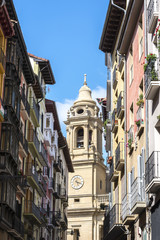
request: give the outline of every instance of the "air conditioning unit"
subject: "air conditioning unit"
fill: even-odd
[[[0,7],[1,7],[5,4],[5,0],[0,0]]]

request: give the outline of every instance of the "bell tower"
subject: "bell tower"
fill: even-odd
[[[102,237],[102,228],[104,211],[100,209],[100,203],[105,203],[109,200],[106,191],[106,185],[105,181],[106,175],[106,167],[103,162],[104,162],[102,155],[102,132],[103,124],[101,119],[99,116],[99,109],[96,105],[95,101],[92,98],[90,89],[87,85],[86,78],[86,73],[84,76],[84,84],[80,89],[78,98],[70,109],[67,114],[67,121],[65,121],[67,133],[67,140],[74,169],[74,173],[69,173],[69,187],[68,192],[69,196],[68,217],[68,230],[67,239],[70,240],[76,239],[89,240],[100,240]],[[73,233],[73,236],[69,233]]]

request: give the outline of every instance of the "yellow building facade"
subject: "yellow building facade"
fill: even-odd
[[[106,167],[102,155],[102,130],[103,124],[99,116],[99,110],[91,96],[91,91],[87,85],[85,77],[84,84],[79,91],[79,98],[76,100],[68,113],[68,117],[65,123],[67,126],[67,140],[74,169],[74,173],[69,173],[69,187],[68,192],[69,196],[68,217],[68,229],[67,240],[80,239],[84,240],[87,239],[101,240],[103,234],[102,229],[104,214],[104,210],[100,210],[100,204],[102,203],[106,204],[108,199],[106,192],[106,184],[105,180],[106,176]]]

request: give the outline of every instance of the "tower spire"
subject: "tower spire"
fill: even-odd
[[[84,74],[84,85],[87,85],[86,78],[87,74]]]

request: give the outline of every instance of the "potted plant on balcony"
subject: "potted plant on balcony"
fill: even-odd
[[[142,107],[143,107],[144,103],[143,94],[141,94],[140,94],[138,99],[137,97],[137,104],[136,102],[137,106]]]
[[[112,163],[113,157],[111,156],[109,156],[107,160],[107,163],[110,164]]]
[[[158,114],[157,119],[160,120],[160,115],[159,116]]]
[[[21,168],[18,172],[18,175],[23,176],[23,170]]]
[[[153,54],[151,53],[146,56],[148,57],[145,57],[145,58],[147,62],[147,63],[144,64],[144,71],[145,73],[147,69],[149,64],[150,64],[152,71],[154,68],[154,61],[155,63],[157,56],[156,58],[156,54]]]
[[[126,145],[126,147],[128,147],[131,151],[132,147],[133,139],[129,138],[131,139],[128,139],[128,141]]]
[[[143,119],[139,119],[135,121],[135,122],[138,128],[139,127],[140,127],[141,124],[143,124]]]

